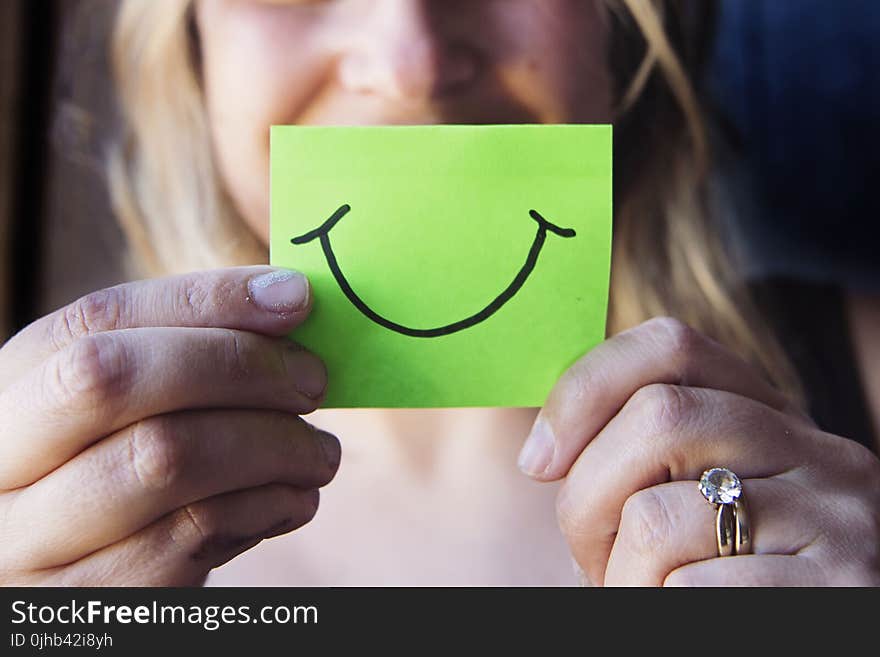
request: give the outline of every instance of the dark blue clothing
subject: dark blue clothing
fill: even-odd
[[[709,85],[720,109],[730,118],[741,136],[746,168],[757,206],[737,219],[743,239],[749,246],[751,277],[783,276],[880,292],[880,259],[874,224],[880,220],[880,191],[877,179],[880,156],[880,3],[876,0],[799,0],[795,1],[725,0],[721,3],[720,21]]]

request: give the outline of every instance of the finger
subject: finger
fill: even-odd
[[[274,484],[217,496],[194,503],[175,511],[130,537],[92,554],[69,566],[49,571],[47,575],[55,575],[55,585],[174,586],[195,586],[203,583],[209,571],[256,545],[264,539],[290,532],[309,522],[318,509],[319,495],[318,490],[303,490],[279,484]]]
[[[142,328],[101,333],[75,342],[0,395],[0,417],[6,418],[0,426],[0,488],[12,489],[32,483],[100,438],[147,417],[189,408],[254,408],[306,414],[317,407],[326,384],[326,372],[320,360],[288,340],[226,329]]]
[[[641,389],[587,447],[574,465],[559,492],[557,506],[560,524],[569,540],[575,557],[593,581],[601,582],[626,500],[638,491],[669,481],[696,481],[705,469],[716,466],[730,467],[741,479],[768,477],[782,473],[812,459],[820,461],[823,457],[820,443],[807,430],[792,432],[791,418],[758,402],[728,392],[657,384]]]
[[[302,322],[308,314],[312,302],[309,284],[305,277],[295,272],[262,266],[232,268],[122,284],[89,294],[58,310],[35,321],[11,339],[0,352],[0,372],[4,373],[2,386],[8,385],[55,353],[64,349],[80,338],[113,330],[147,327],[212,327],[242,330],[273,336],[285,335]]]
[[[775,409],[805,417],[794,409],[784,396],[761,377],[754,368],[724,347],[676,320],[660,317],[617,335],[591,350],[565,373],[550,394],[520,455],[520,468],[529,475],[547,481],[563,477],[583,449],[638,389],[654,383],[662,383],[711,388],[735,393],[761,402]]]
[[[699,586],[712,587],[751,586],[773,587],[816,586],[826,586],[822,570],[816,562],[804,555],[745,555],[714,559],[686,565],[670,573],[665,582],[664,586],[691,587]]]
[[[0,549],[6,564],[18,560],[43,568],[66,563],[127,537],[174,509],[225,492],[276,482],[307,489],[322,487],[333,479],[340,461],[339,440],[292,415],[259,411],[200,411],[154,417],[123,430],[97,444],[21,492],[6,517],[17,537],[9,536]]]
[[[605,586],[661,586],[671,572],[686,564],[718,558],[715,530],[716,509],[701,495],[696,480],[665,483],[642,490],[629,497],[623,507],[620,523],[607,564],[604,581]],[[795,554],[815,541],[815,527],[820,526],[817,516],[818,506],[805,500],[802,487],[780,478],[744,480],[743,487],[752,533],[752,549],[755,554]]]

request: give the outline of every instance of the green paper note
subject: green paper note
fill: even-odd
[[[414,407],[541,406],[558,377],[582,354],[604,339],[609,279],[612,219],[612,127],[605,125],[504,126],[313,127],[274,126],[271,133],[271,264],[304,272],[311,281],[315,301],[311,317],[290,336],[323,358],[329,371],[326,407]]]

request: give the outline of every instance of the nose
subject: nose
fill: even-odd
[[[479,52],[460,39],[444,33],[442,22],[432,11],[432,0],[372,0],[370,16],[358,29],[359,34],[343,54],[339,64],[339,77],[344,86],[355,92],[379,95],[395,99],[423,99],[443,96],[465,87],[478,76],[480,61]]]

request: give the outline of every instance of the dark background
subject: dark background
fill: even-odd
[[[880,200],[873,185],[880,144],[880,4],[874,0],[722,0],[716,59],[708,82],[717,103],[735,126],[736,168],[719,173],[736,195],[733,223],[740,242],[747,245],[747,275],[754,279],[775,275],[839,284],[847,288],[880,291],[875,223],[880,217]],[[30,321],[87,291],[125,280],[123,238],[111,216],[102,177],[103,141],[116,123],[107,70],[106,37],[117,0],[0,0],[0,342]]]
[[[837,283],[852,289],[880,292],[880,260],[874,225],[880,218],[880,194],[876,193],[880,151],[880,2],[873,0],[723,0],[717,43],[717,53],[710,83],[720,108],[731,118],[741,134],[748,178],[757,201],[752,211],[741,213],[738,222],[750,247],[753,277],[789,276],[820,283]]]
[[[124,239],[110,212],[103,176],[104,141],[115,125],[113,94],[108,72],[107,37],[117,2],[113,0],[0,0],[0,233],[0,342],[35,318],[66,303],[81,294],[126,279],[123,265]]]

